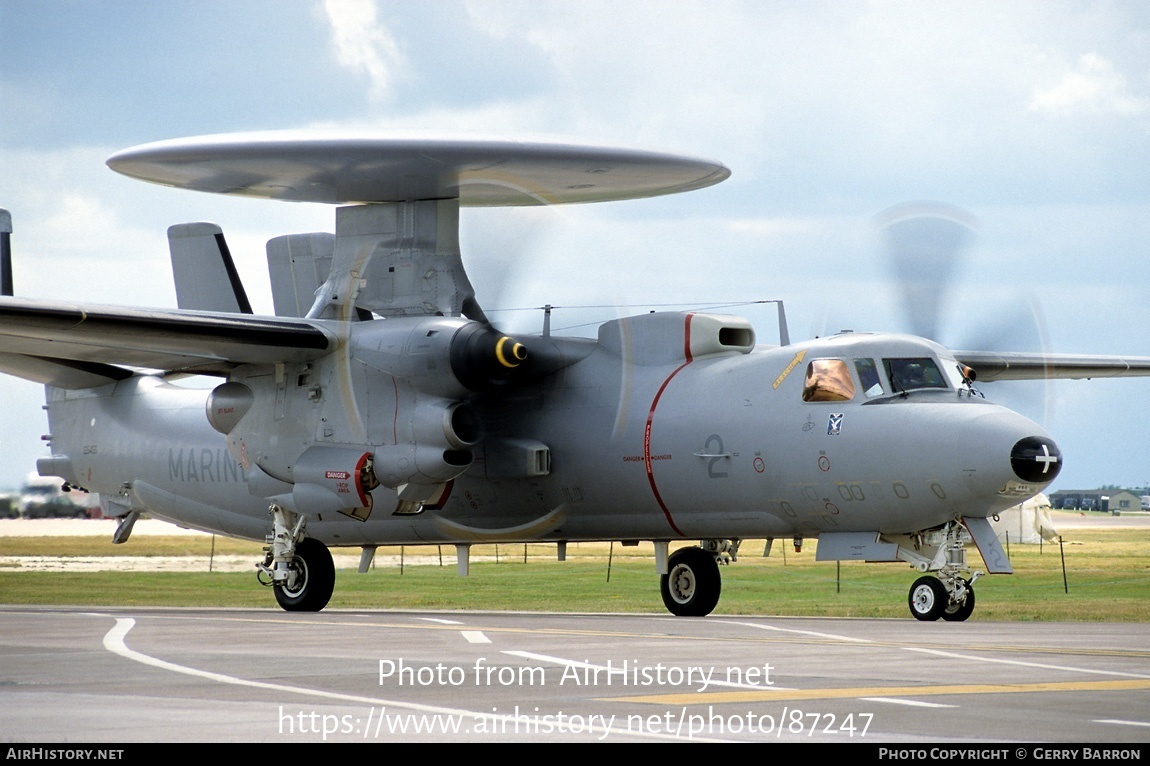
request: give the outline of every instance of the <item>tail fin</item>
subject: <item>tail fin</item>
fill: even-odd
[[[133,375],[130,370],[97,362],[69,360],[9,351],[0,349],[0,373],[8,374],[38,383],[71,389],[91,388],[124,379]],[[11,248],[12,218],[8,210],[0,209],[0,297],[14,297]],[[45,343],[42,351],[50,353],[50,344]]]
[[[184,309],[253,314],[252,309],[220,227],[211,223],[186,223],[169,227],[168,235],[178,307]]]
[[[315,293],[327,279],[331,269],[335,243],[335,234],[321,232],[317,233],[286,235],[274,238],[267,242],[267,255],[275,312],[277,316],[303,317],[315,302]]]
[[[14,296],[12,268],[11,245],[12,221],[10,211],[0,208],[0,296]]]

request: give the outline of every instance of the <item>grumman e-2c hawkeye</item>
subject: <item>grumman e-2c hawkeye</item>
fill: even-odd
[[[277,236],[267,247],[276,316],[253,316],[218,226],[204,223],[179,224],[168,230],[179,310],[113,308],[0,297],[0,371],[46,384],[51,456],[39,460],[38,472],[103,496],[107,513],[121,519],[114,540],[124,542],[141,513],[210,532],[268,542],[259,573],[285,610],[322,610],[336,580],[329,545],[362,547],[361,572],[379,545],[456,544],[463,572],[470,544],[554,541],[562,558],[568,541],[653,541],[664,603],[676,615],[707,615],[720,600],[720,563],[734,562],[743,539],[818,538],[818,560],[906,561],[922,575],[911,586],[908,606],[918,620],[965,620],[975,607],[974,580],[965,545],[973,540],[992,574],[1012,571],[987,519],[1045,489],[1059,473],[1063,455],[1039,425],[981,396],[972,381],[1150,374],[1150,360],[952,351],[919,336],[855,333],[791,343],[780,310],[780,344],[756,345],[755,331],[744,318],[704,313],[660,312],[605,322],[594,339],[542,334],[510,338],[495,328],[479,306],[461,260],[458,242],[459,207],[553,204],[631,199],[701,189],[729,177],[723,164],[690,157],[577,144],[465,138],[341,137],[275,133],[213,136],[148,144],[117,153],[107,163],[119,173],[174,187],[227,194],[336,204],[335,232]],[[223,381],[210,392],[172,385],[172,372],[217,376]]]

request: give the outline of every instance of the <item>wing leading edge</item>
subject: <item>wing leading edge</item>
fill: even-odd
[[[67,304],[0,297],[0,371],[39,382],[68,383],[80,387],[84,381],[116,380],[131,374],[126,367],[220,375],[238,365],[304,361],[324,355],[335,346],[335,334],[313,322],[301,319],[173,310],[137,309],[114,307],[83,307]]]
[[[954,351],[956,360],[974,369],[980,382],[1047,379],[1088,379],[1092,378],[1150,376],[1150,357],[1130,357],[1002,352]]]

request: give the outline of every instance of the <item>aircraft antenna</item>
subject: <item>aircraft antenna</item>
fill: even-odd
[[[781,299],[776,301],[778,312],[778,318],[780,341],[780,346],[785,346],[790,345],[789,332],[784,309],[784,303]]]

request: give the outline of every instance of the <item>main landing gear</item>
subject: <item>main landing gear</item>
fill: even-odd
[[[320,611],[328,604],[334,589],[335,571],[332,556],[325,545],[316,539],[304,537],[305,518],[273,504],[269,510],[273,518],[274,532],[269,538],[264,562],[258,565],[258,578],[262,584],[272,586],[278,603],[285,611]]]
[[[735,560],[740,540],[704,540],[701,547],[680,548],[667,558],[667,573],[660,576],[660,588],[663,601],[668,610],[676,616],[705,616],[713,610],[719,601],[721,590],[720,562],[725,563]]]

